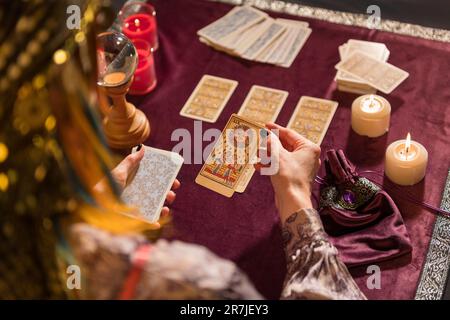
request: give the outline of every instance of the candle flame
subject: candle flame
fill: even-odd
[[[140,26],[140,22],[139,19],[135,19],[134,22],[136,27],[139,27]]]
[[[409,132],[407,135],[407,136],[405,144],[405,157],[407,160],[411,144],[411,136]]]
[[[409,132],[407,135],[405,146],[406,152],[408,152],[410,148],[411,144],[411,136]]]

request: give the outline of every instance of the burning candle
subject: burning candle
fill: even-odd
[[[119,18],[121,22],[122,33],[131,40],[141,39],[150,43],[151,48],[155,51],[158,47],[157,27],[156,18],[156,12],[152,6],[146,3],[140,2],[130,2],[123,7],[119,14]]]
[[[385,160],[385,174],[390,180],[399,185],[408,186],[413,185],[421,181],[425,176],[428,159],[428,153],[424,146],[416,141],[412,141],[409,132],[406,139],[407,140],[398,140],[389,145],[386,151]]]
[[[153,54],[153,50],[148,42],[138,39],[133,41],[134,45],[138,54],[138,64],[135,71],[134,76],[133,82],[130,88],[130,94],[139,95],[147,94],[155,88],[157,81],[155,70]]]
[[[352,105],[351,124],[354,131],[360,135],[371,137],[379,137],[386,133],[389,129],[391,106],[389,102],[383,97],[376,95],[363,95],[354,100]]]

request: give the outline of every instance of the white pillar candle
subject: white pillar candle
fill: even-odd
[[[371,137],[379,137],[386,133],[389,129],[391,106],[389,102],[383,97],[376,95],[363,95],[354,100],[352,105],[351,124],[354,131],[359,135]]]
[[[422,144],[411,140],[409,132],[406,140],[398,140],[389,145],[386,151],[385,160],[385,174],[391,181],[399,185],[406,186],[414,185],[419,182],[424,178],[426,171],[428,159],[428,152]]]

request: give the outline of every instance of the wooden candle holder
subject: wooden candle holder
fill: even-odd
[[[113,106],[111,106],[107,109],[101,108],[104,114],[103,125],[107,141],[109,146],[114,149],[130,149],[135,146],[144,142],[150,136],[150,125],[148,120],[144,113],[132,104],[126,101],[126,95],[132,82],[133,78],[132,76],[129,81],[117,87],[111,86],[107,86],[103,87],[107,95],[113,100]]]

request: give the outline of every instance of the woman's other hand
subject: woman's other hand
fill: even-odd
[[[320,165],[320,147],[294,131],[272,123],[270,123],[265,126],[271,130],[278,130],[279,136],[277,137],[272,131],[268,143],[268,151],[271,156],[271,161],[278,161],[279,169],[274,175],[271,175],[271,181],[274,189],[276,205],[279,211],[282,223],[293,213],[304,208],[312,208],[311,197],[311,191],[312,185]]]

